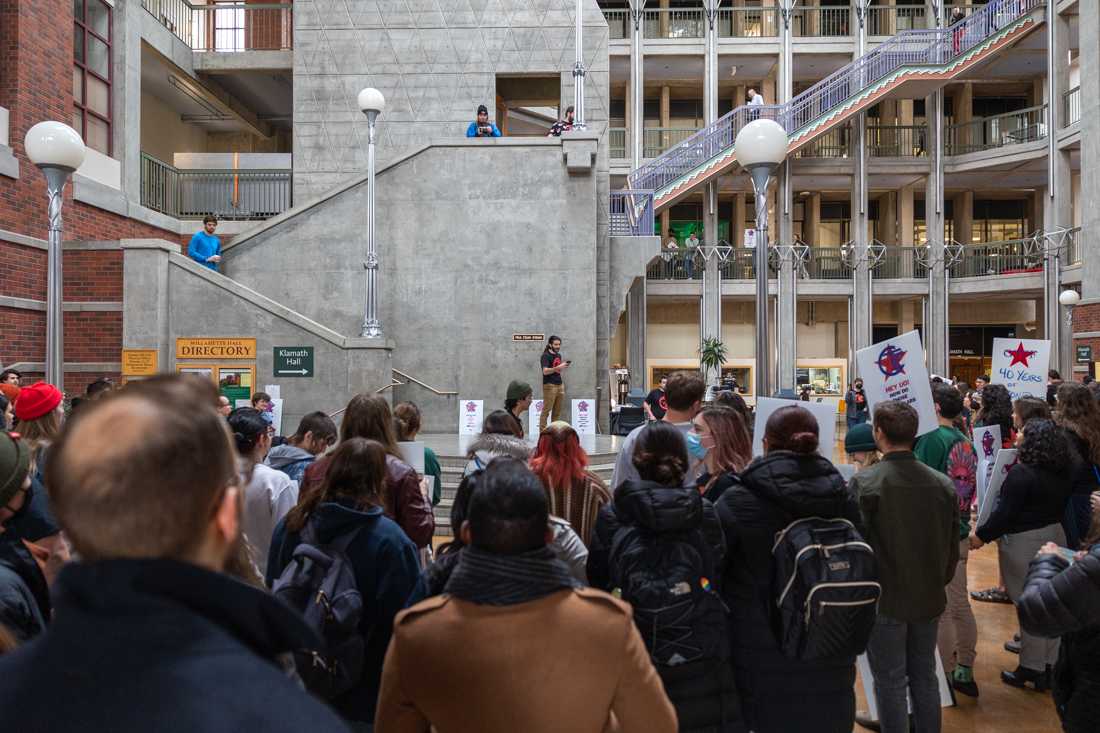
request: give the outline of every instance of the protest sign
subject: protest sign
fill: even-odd
[[[835,439],[837,408],[833,403],[804,402],[799,400],[772,398],[758,398],[756,407],[754,427],[753,456],[764,455],[762,442],[767,421],[771,414],[781,407],[796,406],[805,409],[813,414],[818,423],[819,433],[819,453],[831,461]]]
[[[938,424],[923,350],[918,332],[911,331],[857,351],[857,362],[872,416],[877,404],[887,401],[901,401],[911,405],[917,412],[919,418],[918,436],[936,430]]]
[[[1035,339],[1016,339],[994,338],[992,358],[991,383],[1002,384],[1007,388],[1013,401],[1022,396],[1033,396],[1042,399],[1046,399],[1046,384],[1050,355],[1050,341]]]

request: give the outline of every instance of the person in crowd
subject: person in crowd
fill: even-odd
[[[250,467],[251,479],[243,489],[241,528],[248,544],[252,561],[261,569],[266,568],[272,534],[276,525],[298,502],[298,482],[289,478],[287,474],[266,464],[265,460],[271,448],[271,438],[268,424],[257,410],[250,408],[238,408],[232,412],[228,419],[236,447],[244,462]]]
[[[686,436],[694,427],[693,420],[700,411],[707,387],[699,372],[676,372],[669,377],[666,386],[666,397],[668,409],[663,421],[675,427],[684,437],[686,450]],[[625,438],[617,456],[611,484],[612,492],[627,480],[639,481],[640,477],[633,461],[634,445],[638,436],[646,426],[642,425],[635,429]],[[684,478],[688,485],[694,485],[699,473],[699,461],[692,459]]]
[[[868,418],[868,404],[864,387],[863,380],[856,378],[845,396],[846,423],[849,430],[856,425],[866,422]]]
[[[631,618],[630,606],[601,591],[581,587],[547,546],[549,513],[545,489],[527,467],[515,460],[503,459],[493,462],[480,477],[470,499],[467,519],[456,530],[466,545],[443,593],[398,614],[386,659],[376,718],[376,733],[422,733],[430,728],[451,733],[557,733],[600,733],[612,719],[623,733],[676,733],[676,716]],[[552,660],[553,674],[538,660]]]
[[[686,435],[686,443],[690,457],[701,462],[704,468],[696,484],[703,497],[713,503],[736,481],[736,476],[752,461],[752,441],[740,415],[732,409],[723,407],[710,407],[699,412],[693,420],[694,428]]]
[[[397,404],[394,408],[394,424],[397,439],[402,442],[408,442],[415,441],[421,429],[422,415],[417,405],[409,400]],[[435,452],[430,446],[424,445],[424,477],[431,480],[430,494],[432,506],[438,505],[442,497],[442,467]]]
[[[322,547],[340,547],[350,563],[358,590],[365,602],[358,627],[364,641],[361,677],[353,687],[330,701],[334,708],[357,729],[366,729],[374,719],[384,657],[391,637],[394,618],[399,611],[423,597],[416,547],[396,524],[385,515],[382,504],[387,470],[387,449],[377,441],[354,437],[343,441],[333,453],[321,487],[302,500],[274,529],[265,580],[272,587],[293,559],[295,550],[303,542]]]
[[[1073,383],[1064,383],[1057,389],[1057,407],[1054,414],[1055,422],[1065,431],[1074,459],[1072,478],[1072,494],[1068,503],[1066,516],[1063,521],[1068,547],[1075,549],[1079,548],[1090,524],[1089,496],[1100,488],[1100,474],[1097,467],[1100,462],[1100,408],[1084,385]]]
[[[588,561],[588,576],[593,587],[609,591],[617,588],[634,609],[634,617],[666,690],[677,711],[681,731],[743,731],[730,662],[728,634],[707,634],[706,628],[722,630],[723,608],[714,585],[725,559],[725,541],[714,507],[684,482],[689,463],[682,432],[663,420],[643,426],[632,446],[632,461],[640,477],[624,481],[617,487],[611,503],[602,508],[593,534]],[[703,592],[683,598],[668,598],[653,592],[647,570],[667,584],[681,583],[693,588],[702,584]],[[673,601],[683,602],[670,619],[668,606]]]
[[[1049,542],[1065,545],[1065,536],[1061,523],[1072,488],[1071,479],[1072,462],[1069,443],[1063,430],[1049,419],[1033,419],[1023,426],[1016,462],[1007,473],[989,516],[970,536],[970,546],[974,551],[995,540],[1000,540],[998,558],[1000,573],[1010,600],[1016,603],[1022,593],[1029,563],[1040,547]],[[1001,671],[1002,681],[1018,688],[1030,684],[1037,692],[1050,689],[1049,666],[1055,662],[1058,650],[1057,640],[1042,639],[1021,629],[1019,666],[1013,671]]]
[[[676,253],[679,249],[679,243],[676,237],[674,230],[669,229],[667,233],[668,238],[665,243],[666,257],[668,253]]]
[[[543,399],[543,406],[539,422],[539,433],[543,430],[549,422],[559,420],[565,405],[565,391],[562,375],[569,367],[572,362],[567,360],[563,361],[561,354],[561,339],[555,335],[551,335],[541,356],[541,363]]]
[[[31,487],[31,469],[30,448],[18,435],[0,431],[0,625],[9,631],[17,642],[24,642],[37,636],[45,630],[52,609],[47,580],[30,548],[19,538],[6,531],[6,526],[27,507],[27,493]]]
[[[229,399],[224,395],[218,395],[218,402],[217,411],[224,417],[228,418],[233,409],[234,409]]]
[[[714,400],[714,405],[718,407],[727,407],[736,411],[741,417],[750,439],[752,438],[754,427],[754,415],[743,397],[735,391],[731,390],[723,390],[716,394]]]
[[[963,409],[960,415],[961,421],[961,425],[955,424],[965,435],[972,435],[973,414],[968,404],[967,397],[971,393],[970,385],[964,381],[956,381],[954,386],[960,394],[960,397],[963,401]]]
[[[463,474],[468,474],[476,470],[484,470],[493,459],[506,455],[526,462],[530,454],[530,446],[516,434],[514,421],[506,410],[495,410],[485,418],[481,434],[467,448],[467,464]]]
[[[1003,447],[1012,447],[1019,441],[1022,428],[1033,419],[1052,419],[1051,407],[1042,399],[1026,395],[1019,398],[1012,403],[1012,446],[1007,445]]]
[[[754,88],[750,88],[747,92],[747,96],[749,111],[749,115],[750,121],[754,121],[760,117],[760,109],[765,103],[763,96]]]
[[[919,420],[915,409],[904,402],[890,401],[879,404],[873,412],[874,438],[883,456],[880,463],[855,475],[849,485],[858,499],[865,539],[876,552],[881,590],[877,620],[866,651],[872,671],[882,733],[908,733],[907,690],[912,702],[912,713],[918,731],[939,731],[941,727],[940,701],[935,666],[938,620],[946,608],[946,589],[957,569],[959,558],[959,509],[955,487],[945,475],[919,462],[913,452]]]
[[[522,416],[527,413],[533,399],[533,390],[529,384],[516,380],[509,383],[506,393],[505,409],[514,420],[517,435],[521,438],[525,438],[525,432],[522,421]]]
[[[1058,389],[1064,382],[1059,372],[1053,368],[1048,371],[1048,377],[1046,395],[1046,401],[1053,410],[1056,406]]]
[[[799,394],[799,400],[804,402],[808,402],[812,401],[813,394],[811,386],[808,384],[802,384]]]
[[[987,384],[978,390],[981,397],[981,405],[975,420],[975,427],[999,426],[1001,429],[1002,447],[1011,448],[1015,442],[1015,435],[1016,429],[1013,419],[1013,402],[1007,389],[1001,384],[991,385]],[[981,385],[981,377],[977,382]]]
[[[556,122],[551,127],[548,136],[560,137],[565,132],[572,131],[574,123],[574,106],[570,105],[566,108],[564,118]]]
[[[10,522],[7,529],[14,535],[38,545],[46,550],[60,562],[68,558],[68,546],[61,534],[60,526],[54,515],[45,485],[43,471],[50,448],[60,431],[64,418],[63,392],[46,382],[40,382],[21,389],[15,404],[15,416],[18,421],[18,431],[31,450],[31,462],[37,467],[32,473],[32,486],[26,497],[26,509]]]
[[[104,377],[96,380],[88,384],[85,390],[85,398],[88,400],[93,400],[101,398],[105,396],[115,389],[115,386],[109,378]]]
[[[487,107],[483,104],[478,106],[476,113],[476,120],[470,123],[465,134],[467,138],[486,137],[501,137],[502,135],[500,131],[494,122],[490,121]]]
[[[12,429],[12,424],[14,416],[14,411],[12,402],[2,393],[0,393],[0,431],[7,431]]]
[[[45,471],[56,513],[82,562],[66,565],[55,584],[55,619],[39,639],[0,657],[0,729],[49,733],[71,731],[76,720],[83,731],[121,733],[182,730],[228,733],[251,729],[290,733],[347,731],[338,717],[295,684],[280,667],[279,660],[293,650],[322,643],[295,612],[261,590],[236,581],[223,572],[239,544],[241,474],[227,423],[217,412],[214,385],[176,376],[160,376],[132,383],[112,398],[94,402],[62,430],[48,455]],[[64,694],[58,694],[58,671],[64,670]]]
[[[273,406],[271,395],[265,392],[259,391],[252,394],[251,399],[251,403],[253,408],[262,413],[270,412]]]
[[[1063,550],[1053,543],[1045,544],[1031,563],[1025,585],[1016,607],[1021,627],[1034,636],[1050,638],[1060,637],[1060,654],[1052,676],[1054,704],[1066,733],[1092,733],[1100,728],[1100,522],[1094,519],[1085,550],[1075,554],[1072,561],[1063,555]]]
[[[653,421],[662,420],[668,409],[666,389],[668,380],[668,376],[662,376],[657,386],[648,393],[643,403],[643,409],[647,420]]]
[[[855,712],[855,658],[850,657],[803,661],[783,655],[770,622],[776,606],[772,596],[773,548],[777,534],[795,519],[810,517],[844,518],[858,525],[859,513],[853,497],[847,492],[844,480],[830,462],[818,454],[819,428],[813,415],[801,407],[791,406],[778,409],[767,420],[762,440],[765,454],[746,467],[715,504],[727,542],[727,561],[722,574],[721,591],[726,604],[732,636],[732,659],[746,727],[758,733],[785,733],[789,731],[814,731],[818,733],[851,733]]]
[[[959,54],[966,31],[965,27],[960,24],[965,18],[965,13],[963,9],[957,6],[952,9],[948,25],[953,28],[952,35],[952,46],[954,54]]]
[[[221,241],[214,233],[218,225],[218,218],[213,215],[206,215],[203,220],[203,229],[193,235],[188,245],[187,255],[194,261],[214,271],[218,271],[218,265],[221,261]]]
[[[577,434],[570,424],[563,421],[554,421],[542,432],[535,450],[530,459],[530,467],[546,489],[551,515],[565,519],[577,533],[584,545],[589,546],[598,513],[602,507],[610,502],[611,496],[607,487],[599,477],[587,469],[589,460]]]
[[[357,437],[376,441],[386,448],[386,478],[381,494],[381,505],[386,515],[396,522],[417,547],[426,547],[431,541],[434,529],[434,518],[429,503],[421,492],[420,482],[415,470],[403,461],[394,432],[393,417],[389,404],[382,396],[374,394],[359,394],[352,398],[345,410],[340,430],[341,442]],[[330,463],[330,455],[316,459],[305,471],[300,489],[300,503],[321,486]]]
[[[854,426],[845,433],[845,450],[849,463],[855,466],[856,472],[869,468],[879,462],[882,457],[878,450],[875,442],[872,428],[869,423],[865,422]]]
[[[282,472],[295,482],[301,482],[306,470],[320,456],[337,442],[337,428],[332,419],[323,411],[316,411],[307,414],[301,420],[294,434],[283,444],[271,448],[264,462],[268,466]]]
[[[564,564],[576,581],[582,585],[588,585],[586,566],[588,555],[588,548],[567,520],[550,513],[548,527],[551,539],[547,542],[556,558]],[[423,572],[429,596],[443,594],[446,583],[458,562],[465,543],[460,532],[456,532],[450,541],[440,546],[437,551],[436,561]],[[470,498],[477,487],[483,471],[477,470],[463,477],[455,494],[450,517],[452,528],[460,528],[467,517]],[[501,457],[502,462],[517,460],[510,457]]]
[[[932,384],[932,393],[938,424],[936,429],[920,437],[915,446],[914,453],[918,461],[948,477],[953,485],[959,508],[959,561],[953,577],[946,589],[947,608],[939,623],[938,644],[941,661],[954,690],[972,697],[980,694],[972,672],[977,652],[977,626],[967,591],[967,568],[970,528],[970,508],[975,498],[977,459],[971,441],[954,426],[962,408],[962,398],[957,389],[946,384]]]
[[[15,387],[20,387],[22,375],[18,370],[8,368],[0,372],[0,384],[9,384]]]

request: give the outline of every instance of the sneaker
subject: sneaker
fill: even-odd
[[[1005,642],[1003,646],[1006,651],[1013,654],[1020,654],[1021,644],[1018,638],[1014,638],[1013,640]]]
[[[974,680],[972,668],[962,665],[957,665],[952,675],[952,688],[956,691],[965,695],[976,698],[979,696],[978,686]]]
[[[971,591],[970,596],[975,600],[985,602],[1008,604],[1012,603],[1004,589],[994,587],[979,591]]]
[[[1003,682],[1009,685],[1020,688],[1026,688],[1029,683],[1036,692],[1043,692],[1049,690],[1050,686],[1050,672],[1049,667],[1042,671],[1033,670],[1019,666],[1013,671],[1001,671],[1001,677]]]
[[[879,722],[870,718],[868,712],[860,710],[856,712],[855,722],[860,726],[868,730],[877,732],[881,731],[881,726]]]

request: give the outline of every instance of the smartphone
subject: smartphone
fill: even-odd
[[[572,363],[572,361],[570,360],[568,360],[565,362],[567,365],[571,365]]]
[[[1058,547],[1058,554],[1064,558],[1070,565],[1074,564],[1076,552],[1071,549],[1062,547]]]

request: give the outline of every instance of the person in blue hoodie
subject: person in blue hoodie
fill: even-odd
[[[489,120],[488,111],[486,105],[479,105],[477,112],[477,119],[468,126],[466,134],[467,138],[484,137],[501,137],[502,135],[500,131],[495,124]]]
[[[306,469],[321,455],[336,442],[338,435],[337,427],[332,419],[322,410],[306,414],[301,420],[295,433],[287,439],[286,443],[272,448],[266,457],[265,464],[286,474],[290,479],[301,483]]]
[[[188,256],[196,262],[216,271],[221,260],[221,246],[220,239],[213,234],[219,222],[214,215],[207,215],[203,220],[204,229],[194,234],[188,245]]]
[[[357,587],[365,602],[360,627],[365,643],[363,665],[358,684],[328,702],[356,729],[370,725],[374,719],[385,654],[391,638],[394,617],[400,611],[424,597],[424,586],[421,580],[416,547],[399,526],[384,515],[382,494],[386,472],[386,451],[378,441],[349,437],[334,452],[323,482],[318,490],[304,495],[294,509],[276,525],[270,547],[265,580],[270,588],[289,565],[308,525],[322,547],[354,532],[353,537],[347,545],[346,554],[354,571]]]

